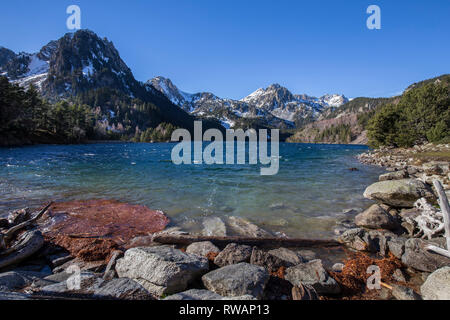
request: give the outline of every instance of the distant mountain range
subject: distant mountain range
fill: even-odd
[[[362,97],[351,100],[341,94],[328,94],[321,97],[315,97],[305,94],[294,94],[277,83],[257,90],[241,100],[222,98],[208,92],[188,93],[181,90],[169,79],[159,76],[144,83],[135,79],[131,70],[121,58],[113,43],[89,30],[80,30],[74,33],[68,33],[58,40],[51,41],[36,53],[16,53],[6,48],[0,47],[0,74],[25,87],[33,84],[46,99],[52,102],[67,100],[88,105],[92,108],[96,118],[96,127],[106,135],[110,132],[126,138],[137,136],[150,128],[156,129],[163,125],[193,129],[193,120],[200,119],[204,120],[204,129],[215,127],[223,130],[227,128],[281,128],[286,135],[292,135],[290,140],[294,142],[365,143],[364,125],[373,110],[383,104],[393,101],[397,98],[366,98]],[[411,85],[409,89],[420,84]]]
[[[152,79],[146,82],[164,94],[175,104],[184,110],[194,115],[205,117],[213,117],[217,119],[227,128],[233,127],[243,119],[259,119],[261,122],[270,127],[276,127],[293,128],[319,119],[325,110],[334,110],[338,108],[349,101],[344,95],[326,95],[319,98],[314,97],[303,94],[301,95],[293,94],[287,89],[277,84],[273,84],[266,88],[259,89],[248,96],[240,100],[236,100],[218,97],[212,93],[207,92],[203,92],[192,94],[179,90],[175,84],[169,79],[160,76]]]
[[[48,101],[56,101],[66,99],[89,105],[94,109],[99,123],[105,130],[128,135],[132,135],[148,128],[155,128],[162,123],[168,123],[178,127],[192,129],[195,118],[175,105],[151,85],[137,81],[113,44],[105,38],[101,39],[94,32],[87,30],[81,30],[74,33],[68,33],[58,40],[49,42],[37,53],[15,53],[5,48],[0,48],[0,75],[6,76],[12,81],[26,87],[31,84],[35,86]],[[213,127],[221,127],[218,122]]]
[[[180,112],[173,110],[172,104],[189,114],[199,118],[218,119],[224,128],[240,127],[250,123],[259,127],[294,128],[316,120],[326,111],[334,110],[349,101],[344,95],[328,95],[318,98],[303,94],[293,94],[287,89],[277,84],[258,90],[241,100],[221,98],[211,93],[205,92],[190,94],[179,90],[168,78],[156,77],[144,83],[137,81],[113,44],[105,38],[101,39],[93,32],[86,29],[73,33],[69,33],[58,40],[49,42],[37,53],[17,53],[5,48],[0,48],[0,74],[21,85],[26,87],[32,84],[41,92],[44,97],[52,101],[86,95],[89,91],[107,88],[117,91],[132,99],[136,98],[146,102],[152,102],[158,107],[165,108],[160,112],[165,115],[169,108],[179,118],[189,119]],[[164,120],[179,125],[179,121]],[[102,110],[106,114],[110,111],[114,112],[117,110]],[[168,103],[164,98],[168,99],[173,104]]]

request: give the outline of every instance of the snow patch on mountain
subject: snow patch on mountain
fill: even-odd
[[[289,127],[293,126],[295,122],[299,120],[303,121],[314,120],[318,119],[325,109],[333,108],[337,108],[349,101],[345,96],[336,94],[332,95],[325,95],[319,98],[313,97],[305,94],[299,95],[294,95],[287,89],[278,84],[274,84],[266,88],[260,88],[241,100],[226,99],[218,97],[211,93],[205,92],[193,94],[187,93],[180,90],[174,85],[170,79],[159,76],[148,81],[147,84],[151,86],[162,93],[175,104],[186,111],[197,116],[213,116],[217,119],[222,122],[225,127],[234,125],[238,119],[264,119],[268,124],[283,123]]]

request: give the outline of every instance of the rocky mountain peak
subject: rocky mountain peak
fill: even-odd
[[[136,82],[131,71],[121,58],[117,50],[112,43],[105,38],[103,40],[90,30],[80,30],[74,33],[68,33],[58,40],[50,42],[47,46],[43,48],[39,54],[46,57],[51,57],[49,62],[48,77],[49,81],[45,81],[43,85],[43,90],[44,94],[52,96],[66,96],[83,92],[90,89],[106,87],[116,89],[129,95],[134,96],[136,93],[137,80]]]
[[[6,48],[0,46],[0,71],[2,70],[5,65],[16,57],[16,55],[13,51]]]

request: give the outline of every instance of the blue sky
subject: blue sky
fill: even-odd
[[[398,93],[413,82],[450,72],[450,0],[421,1],[405,0],[386,1],[372,0],[317,0],[313,1],[287,0],[227,0],[130,0],[88,1],[44,0],[40,1],[16,0],[2,2],[0,6],[0,45],[16,51],[36,52],[50,40],[60,38],[66,31],[66,7],[74,3],[82,9],[82,28],[87,28],[112,41],[138,80],[144,81],[158,75],[169,77],[181,89],[188,92],[209,91],[220,96],[239,99],[260,88],[277,82],[295,93],[305,93],[318,96],[327,93],[342,93],[350,97],[365,96],[389,96]],[[366,8],[373,3],[381,7],[382,30],[367,30],[366,25]]]

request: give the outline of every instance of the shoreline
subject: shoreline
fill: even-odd
[[[373,205],[353,218],[347,219],[336,234],[341,247],[333,255],[328,249],[323,252],[308,245],[289,247],[277,245],[278,249],[269,250],[257,244],[256,239],[271,239],[272,234],[247,220],[235,217],[234,226],[242,231],[241,236],[256,240],[251,247],[236,238],[229,238],[228,242],[220,243],[215,239],[225,239],[221,233],[221,223],[212,226],[211,237],[197,238],[191,235],[189,241],[175,242],[185,238],[186,233],[176,227],[171,227],[152,236],[146,236],[135,234],[134,238],[119,246],[110,238],[88,236],[76,237],[72,234],[62,238],[63,234],[58,233],[50,237],[44,233],[42,245],[32,256],[39,255],[45,262],[42,266],[50,273],[34,279],[27,284],[33,286],[35,300],[47,294],[68,298],[72,295],[83,294],[89,299],[101,299],[114,297],[120,299],[159,299],[163,296],[170,300],[178,300],[177,292],[181,292],[195,300],[209,299],[216,293],[215,299],[222,299],[231,293],[218,288],[224,285],[217,277],[220,273],[232,278],[236,268],[260,275],[258,292],[246,291],[245,275],[237,279],[241,287],[232,296],[242,299],[298,299],[294,291],[303,290],[304,294],[300,299],[343,300],[387,299],[414,300],[425,298],[439,289],[427,284],[427,278],[445,265],[450,266],[450,260],[422,250],[424,244],[429,242],[413,236],[405,223],[413,223],[406,218],[414,209],[411,201],[407,202],[397,194],[393,196],[387,190],[383,199],[367,191],[380,184],[403,183],[410,180],[419,181],[415,188],[430,192],[429,199],[434,195],[427,185],[427,176],[434,178],[439,174],[444,174],[443,183],[448,190],[448,167],[441,168],[439,163],[423,161],[423,171],[401,161],[409,151],[390,149],[388,156],[385,149],[368,151],[356,157],[364,164],[382,164],[388,171],[366,189],[365,197],[376,201]],[[143,263],[129,258],[130,252],[143,254],[144,259],[157,259],[158,263],[171,263],[167,258],[174,255],[188,264],[202,265],[202,278],[204,289],[198,290],[185,283],[175,290],[166,288],[158,289],[151,285],[137,281],[137,273],[154,281],[154,277],[178,277],[178,275],[165,274],[151,275],[133,265]],[[74,263],[85,272],[87,277],[97,283],[94,288],[91,281],[76,292],[66,287],[65,269]],[[364,284],[370,276],[363,271],[370,265],[379,265],[384,286],[378,291],[368,291]],[[139,296],[129,293],[122,295],[117,284],[125,281],[141,294]],[[33,299],[29,289],[21,290],[12,289],[11,292]],[[305,279],[305,273],[311,272],[323,275],[320,280]],[[24,277],[23,273],[31,268],[25,261],[25,269],[12,269],[18,277]],[[98,293],[99,288],[113,286],[104,297]],[[442,237],[438,237],[430,242],[441,246]],[[90,261],[93,256],[103,257],[101,261]],[[40,231],[29,231],[39,238]],[[56,278],[65,280],[52,282]],[[430,147],[423,147],[427,153]],[[42,285],[35,285],[39,279]],[[124,262],[129,268],[123,269]],[[65,248],[61,253],[59,246]],[[396,157],[390,158],[394,152]]]

